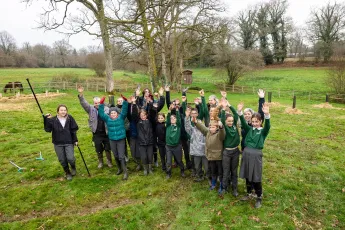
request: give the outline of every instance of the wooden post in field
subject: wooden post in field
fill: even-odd
[[[226,91],[226,85],[224,81],[223,86],[223,90]]]
[[[15,91],[15,84],[16,83],[12,82],[12,89],[14,93]]]
[[[63,84],[63,88],[65,91],[66,87],[66,82],[64,80]]]
[[[271,103],[272,93],[273,92],[268,92],[268,102]]]
[[[326,94],[326,103],[329,103],[329,96],[330,95]]]
[[[115,106],[114,99],[114,95],[109,95],[109,102],[110,106]]]
[[[242,87],[242,93],[244,93],[243,86]]]
[[[232,86],[232,92],[234,92],[234,83]]]
[[[296,96],[294,96],[293,99],[293,107],[291,108],[295,109],[296,107]]]
[[[45,90],[45,95],[47,98],[48,94],[48,90]]]

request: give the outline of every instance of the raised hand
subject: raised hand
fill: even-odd
[[[175,109],[175,105],[172,103],[169,108],[170,111],[174,109]]]
[[[185,113],[186,117],[188,118],[190,116],[191,110],[189,107],[187,107]]]
[[[186,96],[182,96],[182,102],[186,102],[187,99]]]
[[[140,92],[140,87],[138,87],[135,92],[135,93],[137,97],[140,96],[141,90]]]
[[[267,115],[269,114],[269,107],[268,103],[264,103],[262,107],[262,110],[266,116]]]
[[[192,117],[192,121],[193,123],[197,123],[197,118],[196,117]]]
[[[242,102],[238,104],[237,108],[238,112],[242,111],[243,110],[244,104],[243,102]]]
[[[80,95],[81,94],[82,94],[84,90],[84,88],[80,85],[78,85],[77,89]]]
[[[168,85],[165,85],[165,91],[170,91],[170,85],[166,84]]]
[[[182,92],[185,93],[188,91],[189,87],[187,87],[183,89]]]
[[[202,96],[203,98],[204,94],[204,90],[203,89],[199,91],[200,96]]]
[[[107,97],[103,96],[100,101],[100,104],[104,104],[105,98]]]
[[[259,89],[257,93],[258,93],[259,98],[264,98],[265,96],[265,91],[261,89]]]
[[[200,99],[196,98],[195,97],[194,102],[197,106],[199,104],[199,100]]]
[[[156,92],[155,91],[154,96],[158,99],[159,98],[159,94]]]
[[[226,91],[220,91],[222,97],[225,98],[226,98],[227,95]]]
[[[163,96],[164,92],[164,88],[162,87],[160,87],[159,91],[159,95],[162,96]]]
[[[226,97],[222,97],[220,101],[220,105],[223,107],[224,110],[228,105],[228,101],[224,98]]]
[[[44,116],[47,118],[51,118],[53,116],[49,113]]]
[[[218,121],[218,124],[219,128],[222,128],[223,126],[222,122],[220,121]]]

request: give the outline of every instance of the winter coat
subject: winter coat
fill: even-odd
[[[155,131],[157,138],[157,145],[160,146],[165,146],[166,144],[166,131],[165,122],[161,123],[157,122],[156,124]]]
[[[86,112],[87,112],[89,116],[88,123],[91,130],[94,134],[96,132],[98,123],[98,109],[96,109],[93,105],[89,104],[83,96],[78,95],[79,100],[81,105]],[[104,106],[104,113],[109,114],[109,108],[106,106]],[[106,127],[105,128],[106,130]]]
[[[205,143],[206,141],[205,153],[206,157],[209,161],[222,160],[223,142],[225,138],[225,129],[223,128],[219,129],[219,131],[213,134],[211,134],[208,128],[200,122],[197,122],[196,126],[206,137]]]
[[[62,127],[62,126],[57,116],[50,118],[43,116],[44,120],[44,130],[47,132],[52,132],[52,142],[56,145],[73,144],[78,141],[76,133],[78,129],[78,125],[74,119],[71,115],[67,115],[66,124],[65,122],[65,127]]]
[[[197,156],[205,156],[205,137],[201,131],[194,126],[193,126],[191,121],[189,117],[187,118],[186,116],[185,121],[185,128],[186,132],[190,135],[190,155]]]
[[[98,111],[100,116],[102,120],[104,120],[108,128],[108,136],[110,140],[120,140],[126,138],[125,122],[124,121],[127,115],[128,109],[128,103],[129,102],[125,101],[123,103],[123,107],[121,111],[121,112],[116,119],[111,119],[109,115],[104,113],[104,104],[100,104],[99,107]]]

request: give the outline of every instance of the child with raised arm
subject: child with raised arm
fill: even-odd
[[[204,176],[202,170],[202,166],[203,164],[204,168],[207,176],[208,174],[208,161],[205,155],[205,137],[201,131],[195,127],[194,122],[192,125],[191,119],[196,120],[198,117],[198,109],[194,108],[190,109],[191,108],[186,108],[185,117],[185,128],[186,132],[190,135],[190,153],[194,162],[196,172],[196,176],[195,181],[199,182],[203,180]]]
[[[227,100],[223,97],[220,102],[222,107],[221,116],[221,120],[224,125],[225,129],[226,135],[224,142],[224,146],[222,163],[223,169],[223,183],[224,191],[222,192],[228,191],[229,180],[231,177],[232,188],[232,192],[233,196],[237,197],[238,195],[237,189],[238,181],[238,172],[239,158],[240,152],[238,147],[240,143],[240,136],[236,125],[238,121],[238,115],[235,109],[231,106]],[[231,109],[232,114],[226,112],[227,107]]]
[[[184,170],[184,165],[182,161],[182,148],[180,143],[181,131],[181,117],[177,108],[176,110],[176,114],[171,114],[171,111],[175,109],[175,105],[171,104],[169,108],[169,111],[167,116],[166,127],[166,143],[167,165],[167,179],[171,178],[171,171],[172,157],[173,155],[175,159],[180,168],[181,176],[181,177],[185,177]]]
[[[128,102],[124,100],[121,112],[119,108],[115,107],[111,107],[109,110],[109,115],[104,113],[104,103],[105,97],[103,97],[100,102],[98,109],[99,114],[101,119],[104,120],[108,128],[108,135],[110,142],[111,149],[114,155],[116,163],[118,167],[118,171],[116,174],[118,175],[124,172],[123,180],[128,180],[128,175],[125,158],[125,142],[126,136],[125,123],[125,119],[127,115],[128,109]]]
[[[263,104],[262,109],[264,114],[265,122],[264,127],[262,127],[263,120],[262,116],[258,113],[253,113],[251,120],[252,127],[248,125],[243,115],[242,108],[243,110],[243,103],[238,104],[238,114],[240,117],[242,127],[244,128],[247,134],[245,140],[245,146],[242,156],[240,171],[240,177],[246,179],[247,193],[241,200],[245,201],[249,199],[251,191],[253,185],[257,197],[256,201],[255,208],[260,208],[262,204],[262,159],[263,155],[262,150],[263,149],[265,140],[269,132],[270,128],[270,120],[269,107],[267,103]]]
[[[211,183],[210,190],[214,190],[216,186],[217,177],[219,177],[220,183],[219,193],[223,192],[222,191],[222,178],[223,174],[222,169],[222,158],[223,142],[225,138],[225,131],[222,122],[215,119],[210,120],[209,128],[202,124],[202,122],[195,119],[193,121],[198,129],[202,132],[205,137],[206,135],[205,142],[205,154],[208,161],[209,167],[211,170]]]
[[[78,145],[78,141],[76,133],[78,129],[78,125],[72,116],[68,114],[67,106],[63,105],[59,105],[57,108],[57,115],[53,117],[49,114],[43,116],[44,120],[44,131],[52,133],[52,143],[54,144],[54,148],[59,161],[65,172],[67,180],[72,180],[72,176],[76,176],[76,168],[74,152],[74,145]],[[69,164],[71,168],[70,171]]]

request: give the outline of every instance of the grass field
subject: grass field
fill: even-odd
[[[279,68],[265,69],[251,73],[239,79],[235,85],[258,88],[264,88],[267,90],[277,90],[279,89],[283,91],[291,90],[318,93],[324,93],[331,92],[331,90],[326,83],[326,68],[313,68]],[[94,76],[94,73],[88,69],[70,69],[0,69],[0,84],[3,85],[10,81],[20,81],[26,84],[25,78],[29,78],[31,82],[43,82],[51,80],[54,77],[62,76],[67,74],[79,79],[86,79]],[[207,68],[209,69],[192,69],[193,71],[194,82],[192,86],[197,86],[203,88],[208,87],[209,90],[215,90],[212,84],[204,84],[206,79],[211,79],[217,82],[221,82],[225,79],[217,75],[215,69]],[[125,80],[129,82],[140,83],[147,83],[148,79],[146,75],[138,73],[136,74],[123,71],[114,71],[114,78],[117,80]]]
[[[270,108],[272,128],[265,144],[264,155],[263,188],[264,192],[263,207],[258,210],[253,208],[255,200],[245,203],[227,193],[223,199],[219,198],[216,191],[208,191],[208,182],[194,183],[188,171],[186,179],[179,178],[179,170],[175,169],[171,180],[166,181],[164,173],[158,168],[153,176],[144,177],[141,172],[136,172],[133,161],[129,162],[129,181],[121,181],[122,176],[115,176],[116,168],[97,169],[97,157],[91,142],[92,135],[88,128],[87,121],[88,117],[79,104],[76,91],[67,91],[60,96],[53,98],[38,98],[44,113],[54,113],[58,104],[62,103],[66,104],[79,126],[78,137],[80,146],[92,175],[89,179],[80,156],[76,149],[78,175],[70,182],[63,180],[63,171],[56,157],[51,140],[51,134],[44,132],[42,119],[34,100],[0,99],[0,150],[2,167],[0,169],[0,229],[197,229],[345,229],[345,177],[343,152],[345,147],[344,143],[345,105],[334,104],[323,107],[320,101],[302,100],[298,102],[296,114],[289,112],[291,105],[291,99],[276,99]],[[234,105],[241,101],[248,107],[257,108],[257,97],[252,95],[229,94],[228,99]],[[25,168],[21,174],[9,163],[10,160]],[[245,182],[239,178],[239,191],[242,196],[245,191]],[[91,101],[93,96],[101,93],[85,92],[86,100]],[[87,70],[76,70],[80,76],[92,76]],[[53,75],[48,71],[40,76],[48,81]],[[31,81],[36,81],[36,75],[28,70],[22,73],[30,74]],[[191,101],[196,95],[195,91],[190,91],[187,98]],[[207,72],[211,75],[213,71],[199,69],[200,77]],[[41,150],[45,161],[35,160]],[[11,77],[18,76],[23,82],[28,75],[16,75],[12,73]],[[279,70],[274,70],[270,78],[279,77]],[[281,77],[282,85],[288,85],[287,77]],[[131,76],[134,82],[142,76],[138,74]],[[4,70],[0,70],[1,84],[4,80]],[[211,84],[203,83],[204,88],[212,88]],[[296,73],[302,71],[292,69]],[[122,76],[118,71],[115,75]],[[317,78],[323,78],[320,73]],[[173,97],[179,96],[174,92]],[[207,92],[206,97],[212,93]]]

